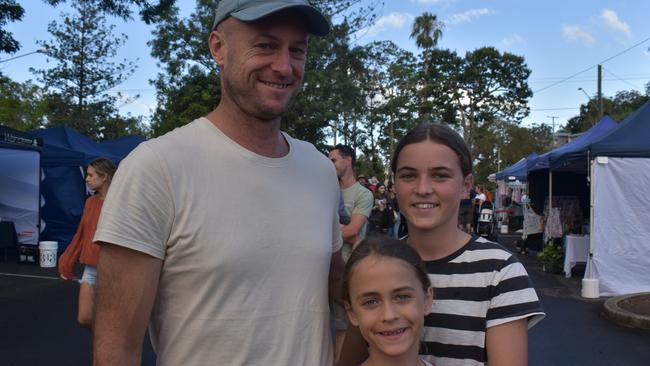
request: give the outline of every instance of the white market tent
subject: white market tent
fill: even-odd
[[[40,196],[39,192],[40,176],[40,153],[42,142],[33,136],[0,125],[0,221],[12,221],[17,234],[18,242],[22,244],[36,245],[39,239],[40,227],[39,222]]]
[[[650,103],[649,101],[622,122],[612,132],[590,146],[590,154],[595,158],[591,163],[592,224],[590,250],[591,256],[592,276],[599,280],[600,295],[611,296],[650,291]]]

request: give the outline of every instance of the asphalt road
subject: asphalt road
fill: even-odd
[[[56,270],[42,268],[32,265],[17,264],[13,257],[6,262],[0,261],[0,365],[13,366],[32,365],[63,366],[91,364],[92,356],[90,332],[76,325],[78,286],[75,282],[59,280]],[[547,314],[546,318],[529,331],[529,365],[534,366],[616,365],[633,366],[650,365],[650,330],[625,328],[610,322],[601,316],[602,305],[605,299],[592,300],[580,298],[580,272],[570,280],[561,275],[544,274],[532,254],[520,257],[530,274]],[[148,340],[144,340],[142,365],[155,365],[155,357]],[[509,247],[513,237],[501,237],[502,243]]]

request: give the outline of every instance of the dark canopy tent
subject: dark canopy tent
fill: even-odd
[[[626,157],[650,157],[650,100],[620,123],[616,129],[598,141],[594,142],[591,146],[591,152],[592,156]]]
[[[71,128],[65,127],[56,127],[54,128],[34,130],[34,134],[42,138],[45,144],[67,149],[82,153],[84,156],[85,164],[98,157],[107,157],[117,164],[136,146],[145,139],[140,136],[130,136],[118,139],[98,143],[80,134]]]
[[[562,162],[567,161],[569,157],[582,156],[586,156],[586,152],[591,144],[601,139],[617,126],[616,122],[606,115],[591,128],[573,140],[548,152],[540,155],[532,161],[528,168],[529,171],[533,171],[545,169],[557,170],[555,168],[560,166]]]
[[[41,163],[43,170],[43,180],[41,186],[43,205],[41,209],[41,218],[44,223],[41,235],[42,240],[54,240],[59,242],[59,250],[64,250],[71,240],[82,214],[86,195],[86,189],[84,177],[84,167],[92,160],[99,157],[106,157],[112,160],[116,165],[134,148],[145,139],[139,136],[130,136],[114,140],[97,143],[67,127],[58,127],[54,128],[34,130],[33,134],[42,138],[44,142],[44,146]]]
[[[528,169],[529,194],[533,208],[538,214],[542,213],[545,200],[552,191],[552,196],[575,196],[579,198],[584,213],[589,211],[589,190],[587,184],[587,151],[592,143],[601,139],[614,129],[618,125],[606,115],[594,126],[575,139],[546,153],[540,155],[529,162]],[[549,182],[549,174],[552,175],[552,186]]]
[[[527,179],[528,171],[527,167],[530,161],[536,158],[538,154],[533,152],[526,157],[521,159],[516,163],[505,169],[500,172],[496,173],[496,180],[499,181],[504,180],[508,181],[513,180],[526,181]]]

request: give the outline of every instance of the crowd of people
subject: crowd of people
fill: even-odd
[[[87,184],[99,193],[88,200],[78,235],[60,265],[61,276],[72,279],[71,266],[77,259],[97,272],[91,321],[94,365],[139,365],[146,327],[160,365],[393,365],[524,365],[527,359],[527,330],[545,315],[522,263],[499,245],[465,231],[467,223],[458,220],[464,197],[468,199],[473,182],[471,156],[463,138],[444,124],[424,123],[408,132],[399,142],[391,161],[392,184],[384,185],[372,178],[355,177],[356,151],[347,145],[335,145],[325,157],[310,144],[293,138],[280,130],[282,116],[301,87],[310,37],[326,35],[331,30],[327,19],[305,0],[274,2],[223,0],[218,5],[207,46],[220,71],[221,100],[211,113],[158,138],[143,143],[121,162],[114,176],[89,166]],[[489,201],[478,186],[478,201]],[[89,249],[99,252],[97,258],[82,253]]]

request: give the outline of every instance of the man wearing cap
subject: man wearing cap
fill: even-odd
[[[328,288],[336,294],[342,265],[338,213],[339,191],[334,167],[310,144],[297,140],[280,131],[281,117],[302,85],[309,35],[326,35],[329,30],[328,20],[305,0],[263,1],[221,0],[209,40],[210,51],[220,70],[222,100],[213,112],[159,138],[144,142],[121,163],[103,208],[95,240],[102,245],[98,267],[97,306],[94,339],[95,365],[139,365],[145,329],[147,325],[159,365],[332,365],[333,357],[329,327]]]

